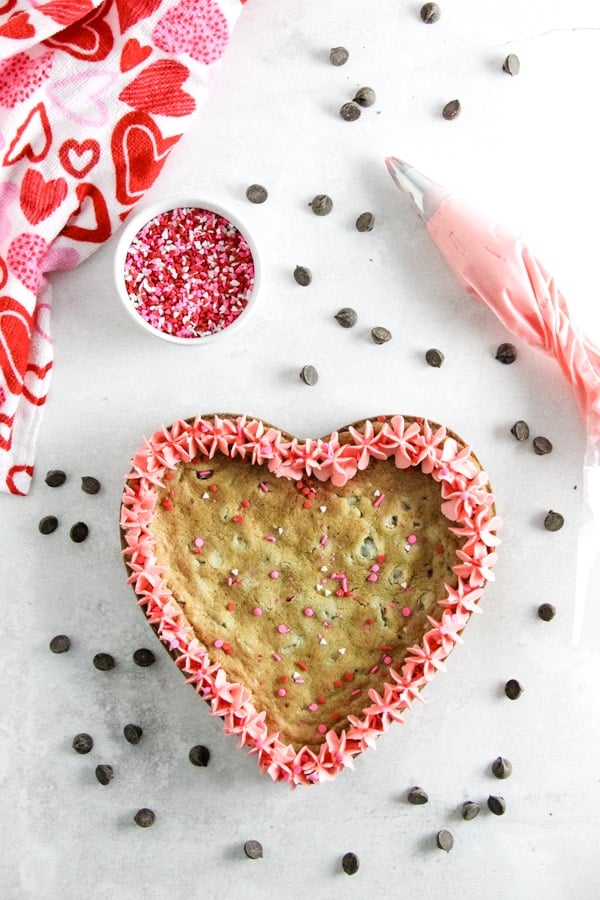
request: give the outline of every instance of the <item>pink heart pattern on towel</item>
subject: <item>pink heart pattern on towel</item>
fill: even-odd
[[[161,18],[153,30],[152,37],[156,46],[166,52],[177,54],[187,54],[196,61],[209,65],[214,63],[222,56],[229,37],[228,23],[218,4],[212,0],[183,0],[170,10]]]

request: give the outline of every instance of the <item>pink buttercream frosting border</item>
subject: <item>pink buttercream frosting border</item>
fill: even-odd
[[[353,767],[353,758],[372,745],[393,721],[402,722],[404,713],[420,695],[420,690],[440,670],[473,612],[481,612],[477,605],[486,582],[492,580],[501,519],[495,514],[494,498],[486,475],[474,461],[470,448],[459,444],[442,426],[432,426],[425,420],[405,419],[401,416],[379,417],[348,428],[349,441],[341,440],[335,431],[327,439],[289,440],[279,430],[251,417],[197,417],[193,422],[178,420],[154,433],[135,453],[122,499],[121,524],[129,580],[149,621],[174,656],[177,665],[202,698],[210,704],[211,714],[223,717],[225,732],[237,735],[239,747],[248,746],[264,772],[293,786],[331,780],[346,766]],[[454,525],[449,530],[465,540],[457,554],[457,588],[446,585],[446,597],[438,603],[443,611],[439,621],[430,617],[431,629],[424,634],[421,643],[410,648],[399,671],[389,668],[390,682],[384,685],[383,697],[372,688],[362,718],[349,716],[350,726],[337,735],[333,729],[326,734],[317,754],[305,746],[298,751],[267,730],[265,715],[253,706],[251,691],[239,684],[229,682],[222,666],[211,660],[207,649],[201,645],[163,581],[164,569],[157,564],[150,527],[165,474],[200,454],[212,458],[216,452],[266,465],[274,475],[296,480],[305,474],[341,486],[373,459],[393,459],[399,469],[417,466],[441,485],[442,512]]]

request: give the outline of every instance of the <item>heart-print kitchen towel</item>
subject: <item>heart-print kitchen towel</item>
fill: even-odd
[[[26,495],[33,473],[35,443],[53,362],[50,328],[51,288],[47,273],[75,267],[115,232],[159,174],[172,147],[178,142],[207,88],[212,67],[220,61],[244,0],[0,0],[0,490]]]

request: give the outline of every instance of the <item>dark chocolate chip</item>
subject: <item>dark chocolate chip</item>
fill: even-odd
[[[375,223],[375,218],[372,212],[366,211],[358,216],[355,223],[355,226],[358,231],[362,233],[372,231]]]
[[[258,204],[262,204],[267,200],[268,194],[267,190],[264,186],[257,184],[251,184],[246,191],[246,197],[251,203]]]
[[[139,743],[141,739],[143,734],[143,730],[140,726],[133,724],[129,723],[124,727],[123,732],[125,738],[130,744],[135,745]]]
[[[498,757],[491,763],[491,769],[494,776],[500,779],[506,779],[512,774],[512,765],[508,759],[502,757]]]
[[[250,840],[245,842],[244,847],[244,852],[247,857],[251,859],[259,859],[263,857],[263,849],[262,844],[258,841],[254,840]]]
[[[414,805],[423,805],[427,803],[429,799],[427,794],[422,788],[415,786],[409,790],[407,797],[408,802]]]
[[[80,754],[86,754],[90,752],[93,746],[93,739],[88,733],[80,733],[75,736],[72,741],[72,746],[75,751]]]
[[[528,424],[523,420],[519,420],[514,423],[511,429],[511,434],[520,442],[524,442],[528,440],[530,432]]]
[[[426,361],[429,366],[439,368],[443,364],[444,360],[444,355],[440,350],[433,348],[426,350],[425,357]]]
[[[376,100],[376,92],[370,87],[361,87],[356,93],[353,99],[354,101],[364,108],[368,108],[375,104]]]
[[[44,517],[39,521],[38,525],[38,529],[40,533],[46,535],[50,534],[54,532],[58,526],[58,519],[54,516],[50,515]]]
[[[437,833],[436,842],[438,847],[446,852],[450,852],[454,845],[454,841],[453,836],[450,831],[443,829]]]
[[[331,48],[330,53],[330,60],[331,64],[335,66],[339,66],[343,65],[348,61],[349,57],[349,51],[345,47],[339,46],[340,47]]]
[[[99,783],[105,786],[109,784],[113,777],[113,770],[112,766],[105,764],[101,764],[96,767],[95,772],[96,777]]]
[[[156,658],[152,650],[145,648],[140,648],[133,653],[133,660],[136,665],[140,667],[149,667],[155,662]]]
[[[306,384],[310,386],[314,386],[318,381],[318,373],[315,367],[311,365],[305,365],[301,370],[299,374],[300,379]]]
[[[544,528],[551,532],[555,532],[559,530],[563,527],[565,521],[563,515],[550,509],[544,520]]]
[[[420,16],[423,22],[427,24],[432,24],[438,21],[441,15],[441,10],[438,4],[434,2],[427,2],[420,8]]]
[[[462,815],[463,819],[469,821],[473,819],[478,815],[480,811],[480,807],[478,803],[471,801],[464,801],[462,808]]]
[[[335,316],[336,321],[344,328],[350,328],[355,326],[358,319],[356,311],[352,308],[342,308]]]
[[[520,59],[516,54],[512,53],[507,55],[503,63],[502,67],[503,71],[512,76],[519,74],[520,70]]]
[[[391,340],[392,336],[391,332],[385,327],[378,326],[371,329],[371,337],[374,342],[379,345],[387,342]]]
[[[81,488],[85,493],[90,494],[96,494],[100,491],[101,485],[98,479],[92,476],[83,476],[81,479]]]
[[[200,745],[196,745],[190,749],[188,756],[191,763],[196,766],[201,767],[207,767],[210,757],[210,751],[206,746]]]
[[[361,116],[361,106],[354,101],[348,101],[342,105],[339,111],[341,117],[346,121],[355,121]]]
[[[58,487],[64,484],[67,477],[65,472],[61,470],[49,470],[45,477],[45,482],[48,486],[53,487]]]
[[[342,868],[345,873],[349,875],[355,874],[359,869],[359,865],[360,865],[358,857],[355,853],[351,852],[346,852],[342,859]]]
[[[146,828],[152,826],[155,821],[155,814],[150,808],[141,808],[135,813],[134,820],[139,827]]]
[[[506,342],[499,345],[497,349],[495,358],[500,362],[507,365],[514,363],[517,357],[517,351],[515,346],[510,343]]]
[[[329,214],[333,207],[333,201],[327,194],[320,194],[315,196],[309,205],[310,205],[314,213],[319,216],[325,216]]]
[[[115,667],[115,661],[112,655],[107,653],[102,652],[97,654],[93,657],[93,664],[95,668],[101,671],[109,671]]]
[[[86,523],[82,522],[77,522],[71,527],[70,532],[70,537],[73,542],[78,543],[85,541],[89,533],[89,529]]]
[[[54,654],[59,654],[67,652],[70,648],[71,643],[69,637],[65,635],[57,635],[52,638],[49,644],[50,649]]]
[[[508,698],[512,700],[515,700],[519,698],[523,692],[523,688],[517,679],[509,679],[505,685],[505,693]]]
[[[449,101],[443,106],[442,113],[444,119],[449,120],[453,120],[460,114],[461,110],[461,102],[457,99]]]
[[[554,617],[556,613],[556,609],[553,604],[548,603],[544,603],[539,606],[538,611],[538,617],[544,621],[551,621]]]
[[[312,275],[311,270],[303,266],[298,266],[295,267],[293,275],[295,280],[299,285],[303,286],[307,286],[311,284],[312,280]]]
[[[488,798],[487,803],[489,810],[495,815],[500,816],[504,814],[506,810],[506,803],[503,797],[499,796],[491,795]]]
[[[551,453],[553,449],[553,446],[550,440],[542,436],[538,436],[533,439],[532,445],[534,450],[537,455],[545,455]]]

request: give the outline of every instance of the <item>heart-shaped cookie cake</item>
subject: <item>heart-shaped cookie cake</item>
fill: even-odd
[[[318,440],[300,440],[254,418],[213,415],[180,422],[156,432],[135,454],[122,501],[121,530],[124,556],[134,590],[152,626],[190,682],[218,716],[274,780],[308,784],[331,779],[404,714],[439,669],[457,641],[492,574],[499,522],[487,476],[468,446],[443,427],[410,417],[382,416],[353,424]]]

